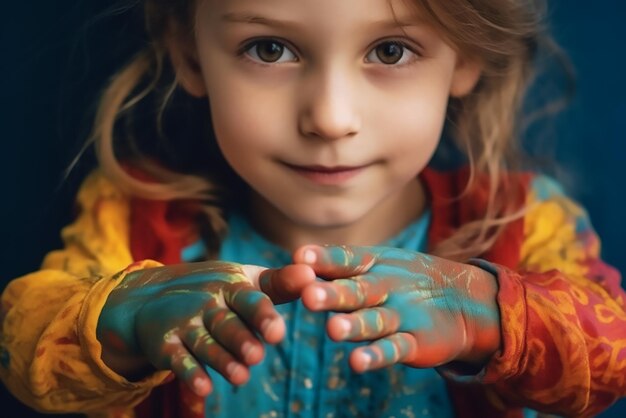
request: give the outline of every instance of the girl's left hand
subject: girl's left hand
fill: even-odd
[[[350,365],[357,373],[400,363],[415,367],[433,367],[452,362],[461,362],[476,367],[482,366],[500,347],[500,323],[498,306],[496,302],[497,282],[492,274],[480,268],[420,253],[393,248],[377,247],[316,246],[310,245],[299,248],[294,254],[294,262],[311,266],[318,276],[326,280],[309,284],[302,292],[303,303],[309,310],[343,312],[332,317],[327,324],[327,333],[334,341],[372,341],[369,345],[357,348],[350,354]]]

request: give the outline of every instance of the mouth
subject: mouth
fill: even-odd
[[[296,165],[285,163],[283,164],[297,174],[315,184],[327,186],[336,186],[344,184],[364,171],[369,165],[351,166],[335,166],[313,165]]]

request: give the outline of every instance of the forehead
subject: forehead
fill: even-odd
[[[200,3],[204,5],[204,14],[210,14],[214,19],[225,20],[247,20],[252,22],[256,19],[263,18],[281,21],[298,20],[299,23],[314,22],[321,31],[327,25],[362,23],[372,24],[390,22],[396,22],[402,25],[415,23],[422,21],[416,7],[411,0],[204,0]]]

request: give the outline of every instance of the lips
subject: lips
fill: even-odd
[[[366,169],[367,165],[357,166],[334,166],[312,165],[299,165],[285,164],[288,168],[309,181],[319,185],[332,186],[342,185],[358,175]]]

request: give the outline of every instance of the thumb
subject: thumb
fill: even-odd
[[[308,245],[299,248],[293,253],[293,263],[309,265],[318,276],[327,279],[334,279],[352,277],[368,271],[375,263],[377,259],[377,253],[373,247],[330,246]]]
[[[277,269],[268,269],[263,267],[251,265],[242,266],[244,272],[256,288],[268,295],[274,304],[279,304],[289,302],[300,297],[302,290],[316,279],[315,273],[311,267],[304,265],[290,265]]]

